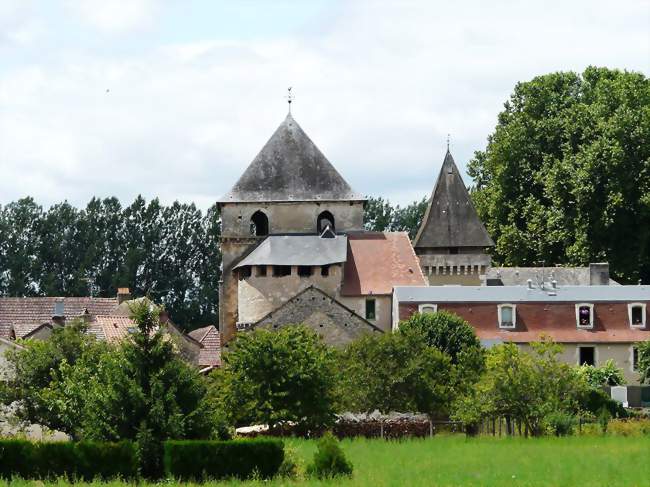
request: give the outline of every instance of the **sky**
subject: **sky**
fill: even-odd
[[[286,88],[293,86],[292,115],[356,191],[405,204],[429,195],[445,155],[447,134],[456,163],[464,170],[475,151],[484,149],[502,108],[517,83],[552,71],[581,71],[590,64],[650,73],[650,0],[445,1],[277,0],[0,0],[0,206],[29,194],[45,207],[64,200],[82,208],[91,197],[117,196],[126,205],[138,194],[167,203],[177,200],[207,208],[229,190],[287,114]]]

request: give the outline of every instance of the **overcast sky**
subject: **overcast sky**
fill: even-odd
[[[92,196],[117,196],[126,204],[140,193],[167,203],[176,199],[206,208],[231,187],[286,115],[286,87],[294,86],[293,115],[353,188],[365,194],[387,197],[398,203],[407,203],[429,194],[444,156],[447,133],[451,133],[451,150],[462,169],[475,151],[483,149],[501,108],[517,82],[557,70],[583,70],[588,64],[650,73],[650,0],[474,1],[360,1],[74,0],[0,0],[0,205],[30,194],[45,206],[64,200],[83,207]]]

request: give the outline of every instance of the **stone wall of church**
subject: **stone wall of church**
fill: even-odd
[[[342,265],[329,265],[329,273],[326,277],[321,275],[321,268],[317,266],[312,267],[312,275],[308,277],[299,277],[297,265],[292,267],[290,276],[273,276],[273,266],[267,266],[266,276],[260,276],[258,266],[253,266],[250,277],[243,278],[238,281],[238,314],[237,323],[248,324],[256,322],[305,289],[311,286],[315,286],[331,296],[339,295],[342,279]]]
[[[233,236],[242,237],[251,235],[250,230],[251,218],[256,211],[262,211],[268,217],[270,234],[301,233],[313,234],[317,233],[317,224],[318,214],[328,210],[334,217],[335,230],[339,232],[358,231],[363,230],[363,202],[327,202],[287,202],[265,203],[243,203],[223,204],[221,209],[222,227],[222,234],[226,237]]]
[[[367,324],[363,319],[318,290],[311,288],[293,299],[280,309],[260,322],[257,326],[263,328],[277,329],[290,324],[302,324],[312,329],[319,334],[325,343],[332,346],[344,346],[366,333],[377,333],[381,331]]]

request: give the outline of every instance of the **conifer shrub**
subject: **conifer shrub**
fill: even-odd
[[[284,459],[284,445],[282,441],[273,439],[257,438],[253,439],[228,441],[194,441],[190,440],[166,441],[164,445],[164,462],[165,472],[168,477],[184,481],[233,478],[246,479],[254,476],[265,479],[270,478],[277,474]]]
[[[311,476],[321,479],[328,479],[341,476],[351,476],[353,471],[353,465],[346,457],[338,441],[332,434],[328,432],[318,442],[317,450],[314,455],[313,463],[308,466],[307,473]]]
[[[118,478],[129,479],[137,477],[138,469],[136,450],[133,444],[129,442],[112,443],[102,442],[55,442],[43,443],[24,440],[0,440],[0,478],[11,478],[16,476],[28,479],[43,479],[59,477],[77,478],[86,480]]]

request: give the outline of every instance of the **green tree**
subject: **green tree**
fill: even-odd
[[[107,345],[86,334],[86,326],[82,321],[69,323],[66,327],[54,329],[50,338],[46,340],[31,340],[24,343],[24,348],[8,351],[7,358],[15,372],[9,382],[3,385],[1,397],[4,405],[14,404],[15,418],[26,424],[39,424],[53,430],[62,431],[76,438],[82,435],[78,427],[80,416],[76,410],[70,411],[62,407],[66,399],[66,394],[56,396],[51,389],[52,384],[62,379],[62,366],[73,366],[83,357],[97,357],[107,352]],[[88,384],[79,384],[82,388]]]
[[[505,265],[531,265],[541,260],[556,264],[585,265],[590,262],[609,260],[614,277],[626,282],[650,281],[650,113],[650,80],[640,73],[589,67],[581,75],[571,72],[559,72],[537,77],[528,82],[519,83],[499,116],[495,131],[489,136],[486,150],[477,152],[469,165],[469,173],[476,185],[472,194],[476,208],[496,243],[494,260]]]
[[[412,240],[416,235],[426,210],[428,199],[423,199],[412,203],[404,207],[397,206],[393,207],[390,202],[380,197],[378,198],[368,197],[364,215],[364,222],[366,230],[371,231],[406,231]]]
[[[292,324],[273,331],[261,329],[238,335],[230,351],[224,354],[224,364],[221,370],[215,372],[216,395],[223,401],[230,416],[238,424],[266,424],[274,426],[291,421],[298,423],[300,428],[307,429],[331,424],[334,418],[335,390],[337,375],[334,352],[321,341],[317,334],[306,327]]]
[[[427,345],[425,337],[418,331],[401,331],[397,333],[376,334],[364,336],[350,344],[341,355],[341,389],[342,407],[347,410],[369,412],[376,409],[385,413],[392,411],[417,411],[431,415],[444,414],[451,400],[453,392],[453,368],[450,357],[437,349]]]
[[[459,316],[453,313],[445,311],[434,313],[416,313],[407,320],[400,322],[399,329],[403,333],[414,331],[420,332],[425,338],[427,344],[450,356],[452,363],[458,364],[461,353],[470,349],[480,349],[480,343],[472,326]]]
[[[638,361],[637,368],[639,372],[640,376],[640,382],[645,383],[650,382],[650,340],[637,344],[638,356]]]
[[[598,367],[584,364],[579,367],[579,373],[583,375],[586,381],[592,388],[599,389],[604,386],[616,386],[625,384],[625,379],[623,371],[620,367],[618,367],[613,359],[609,359],[602,365]]]
[[[483,418],[506,417],[508,432],[512,433],[512,421],[516,420],[521,422],[529,433],[535,436],[543,434],[547,421],[558,413],[573,414],[579,412],[580,400],[588,387],[582,375],[573,367],[559,361],[557,357],[562,348],[548,339],[537,343],[532,343],[532,353],[526,353],[513,343],[498,345],[487,353],[486,372],[474,390],[456,400],[453,418],[466,421],[479,421]]]

